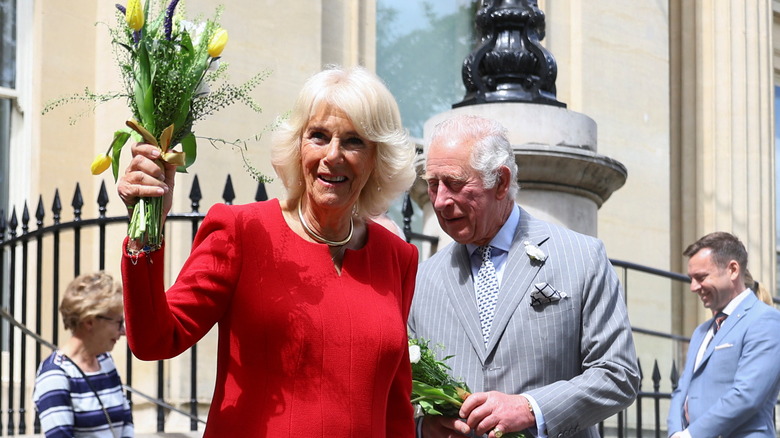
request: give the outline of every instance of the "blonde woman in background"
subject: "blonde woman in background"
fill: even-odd
[[[71,338],[41,363],[37,374],[33,396],[33,400],[39,413],[42,430],[47,438],[64,437],[126,438],[134,436],[132,414],[110,352],[121,337],[125,334],[121,285],[105,272],[80,275],[69,284],[59,307],[64,327],[72,332]]]
[[[773,300],[771,295],[765,287],[753,278],[750,272],[746,268],[745,275],[745,286],[753,291],[759,299],[770,306],[774,306]]]

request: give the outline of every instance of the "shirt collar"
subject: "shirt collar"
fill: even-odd
[[[489,245],[498,250],[508,253],[511,247],[520,219],[519,207],[515,203],[509,216],[499,231],[490,242]],[[474,253],[479,247],[473,244],[466,244],[469,256],[473,256]]]
[[[727,315],[731,315],[736,309],[743,300],[753,292],[751,289],[746,289],[730,301],[727,306],[721,311]]]

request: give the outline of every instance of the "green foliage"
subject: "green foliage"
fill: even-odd
[[[412,364],[412,403],[420,406],[426,415],[440,415],[457,418],[459,409],[469,392],[468,386],[462,381],[450,376],[450,367],[443,362],[452,357],[450,355],[440,360],[436,359],[435,353],[428,345],[428,341],[423,339],[409,339],[409,345],[419,347],[420,359]]]
[[[126,123],[133,131],[123,129],[115,132],[109,151],[114,179],[118,179],[118,164],[122,149],[131,135],[141,134],[144,142],[157,145],[161,150],[160,166],[164,160],[178,165],[177,171],[183,172],[196,161],[197,153],[197,141],[193,131],[194,123],[234,103],[242,103],[255,112],[260,112],[261,108],[251,97],[250,92],[268,76],[269,72],[261,72],[239,86],[224,82],[227,70],[227,64],[220,64],[219,57],[209,56],[209,46],[212,36],[220,30],[219,19],[222,8],[218,8],[213,18],[194,22],[187,22],[182,14],[183,4],[176,10],[177,3],[164,0],[146,0],[143,9],[143,26],[137,31],[128,26],[124,13],[118,4],[115,27],[108,26],[112,40],[115,56],[124,84],[124,91],[98,95],[87,88],[84,93],[56,100],[45,107],[44,113],[70,102],[89,102],[93,111],[96,105],[117,98],[126,99],[134,120]],[[139,239],[154,247],[162,242],[162,197],[140,199],[133,211],[128,232],[131,239]],[[248,164],[244,153],[246,144],[242,144],[241,153],[247,167],[255,178],[266,182],[271,180]],[[226,42],[222,37],[220,47]],[[180,144],[182,151],[175,150]],[[221,50],[211,52],[217,55]]]
[[[133,118],[156,138],[170,125],[174,126],[170,148],[176,148],[180,143],[185,154],[185,164],[177,169],[183,171],[195,162],[197,145],[193,130],[194,123],[205,118],[234,103],[241,103],[258,113],[263,110],[250,93],[271,73],[263,70],[239,86],[226,82],[228,65],[208,55],[208,45],[212,35],[220,29],[219,18],[223,8],[218,8],[213,18],[196,22],[187,22],[182,12],[184,5],[182,0],[173,18],[169,36],[165,27],[166,0],[148,0],[144,5],[145,23],[141,31],[135,32],[126,24],[124,14],[117,10],[115,26],[107,26],[114,48],[114,55],[124,83],[124,91],[98,94],[86,87],[83,93],[54,100],[44,107],[44,114],[65,104],[82,102],[90,104],[89,108],[70,119],[71,125],[86,114],[94,111],[98,104],[119,98],[126,100]],[[115,135],[111,150],[115,167],[124,143]],[[272,179],[260,174],[261,180],[268,181]],[[114,169],[115,180],[118,172]]]
[[[410,338],[408,342],[410,347],[410,357],[414,346],[419,347],[419,360],[415,362],[412,357],[412,388],[411,401],[413,405],[419,405],[424,415],[436,415],[450,417],[458,417],[460,408],[470,394],[470,390],[465,382],[454,378],[450,375],[451,369],[444,361],[448,360],[454,356],[447,356],[438,361],[435,351],[429,347],[429,340]],[[524,438],[525,434],[518,432],[504,433],[503,438]],[[438,345],[436,349],[443,350],[443,346]]]

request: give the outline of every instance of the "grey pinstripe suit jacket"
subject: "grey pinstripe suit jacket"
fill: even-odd
[[[596,437],[598,422],[629,406],[635,398],[639,380],[637,360],[620,284],[600,240],[534,218],[521,208],[519,224],[506,263],[489,344],[485,345],[482,339],[468,254],[465,245],[452,243],[420,265],[409,321],[411,335],[444,345],[443,355],[456,355],[448,361],[454,376],[463,378],[474,392],[495,390],[511,394],[529,393],[537,402],[543,414],[549,437]],[[559,301],[531,306],[530,294],[538,283],[547,283],[568,296]],[[525,251],[524,240],[540,247],[549,256],[544,263],[532,262]]]

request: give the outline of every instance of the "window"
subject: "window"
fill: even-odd
[[[16,0],[0,0],[0,208],[7,216],[9,202],[8,198],[9,194],[9,157],[11,130],[11,117],[16,94],[15,90],[16,84],[16,45],[17,41],[16,30]]]
[[[413,0],[400,2],[396,0],[377,0],[377,73],[387,84],[399,103],[404,124],[414,137],[422,138],[424,121],[437,114],[449,110],[453,104],[463,100],[465,89],[461,79],[461,67],[465,58],[473,50],[475,38],[474,20],[479,1],[473,0]]]
[[[418,143],[422,142],[424,123],[432,116],[450,110],[453,104],[461,101],[466,93],[461,77],[461,68],[464,60],[475,46],[476,34],[474,24],[475,14],[479,4],[479,0],[377,0],[376,37],[377,74],[383,79],[398,102],[404,125]],[[422,232],[422,211],[416,207],[411,226],[415,232]],[[402,225],[401,201],[390,207],[389,216],[398,223]]]

